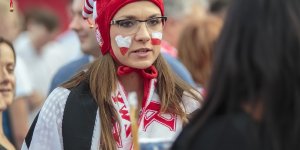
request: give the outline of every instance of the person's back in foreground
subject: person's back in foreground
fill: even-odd
[[[227,150],[300,150],[300,112],[300,81],[300,58],[300,13],[299,9],[300,5],[300,0],[234,0],[229,10],[215,53],[214,69],[205,102],[206,102],[201,110],[179,136],[172,149],[176,149]]]
[[[128,94],[133,91],[137,93],[138,135],[140,139],[153,139],[158,138],[162,140],[172,140],[180,131],[184,123],[186,123],[190,113],[199,108],[201,99],[192,87],[173,75],[167,66],[160,53],[160,43],[162,36],[163,26],[166,20],[163,13],[163,4],[161,0],[151,0],[147,1],[131,0],[108,0],[96,1],[94,5],[87,0],[84,11],[84,17],[88,18],[87,14],[93,10],[90,6],[96,6],[96,12],[94,12],[97,38],[101,47],[102,57],[95,60],[87,71],[80,73],[61,87],[55,89],[49,96],[40,112],[23,145],[23,150],[28,149],[63,149],[67,150],[86,149],[106,149],[110,150],[119,149],[130,149],[134,146],[132,136],[136,135],[134,131],[132,119],[129,115],[132,106],[129,106],[128,98]],[[91,134],[83,137],[86,133]],[[66,117],[71,114],[73,117]]]

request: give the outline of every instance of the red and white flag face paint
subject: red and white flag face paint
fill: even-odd
[[[124,37],[120,35],[117,35],[115,38],[117,44],[120,49],[122,55],[124,56],[127,52],[131,44],[132,40],[131,36],[128,36]]]
[[[152,32],[152,36],[151,39],[152,45],[160,45],[161,43],[162,37],[162,33],[160,32]]]

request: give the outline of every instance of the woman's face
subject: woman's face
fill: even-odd
[[[160,52],[160,42],[153,42],[153,34],[157,36],[158,35],[161,41],[163,27],[161,18],[154,18],[157,17],[161,17],[161,12],[159,8],[154,4],[150,2],[146,1],[140,1],[128,4],[120,9],[113,18],[116,23],[111,25],[110,32],[110,37],[112,49],[114,54],[120,63],[126,66],[134,68],[143,69],[147,68],[152,65],[157,58]],[[135,21],[135,25],[130,21],[135,20],[143,20],[152,19],[146,22],[141,22]],[[126,20],[120,22],[119,20]]]
[[[0,111],[2,111],[6,109],[9,104],[11,104],[14,97],[15,83],[14,69],[15,67],[15,58],[13,52],[13,51],[10,46],[9,46],[5,43],[0,43],[0,88]]]

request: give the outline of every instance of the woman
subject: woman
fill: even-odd
[[[178,78],[174,76],[167,66],[160,53],[160,41],[162,37],[162,32],[166,17],[163,16],[163,4],[162,0],[150,0],[146,1],[132,0],[106,0],[96,1],[94,5],[92,0],[87,0],[84,10],[84,14],[89,13],[94,9],[94,16],[96,19],[96,33],[101,49],[102,56],[93,62],[88,70],[79,74],[69,81],[53,91],[46,101],[28,135],[26,141],[23,145],[23,149],[31,148],[29,149],[73,149],[106,149],[110,150],[119,149],[130,149],[135,146],[132,143],[131,120],[129,116],[129,106],[127,98],[128,92],[136,91],[138,101],[137,105],[138,121],[139,128],[138,133],[140,139],[157,138],[164,140],[170,140],[176,136],[187,121],[190,113],[199,108],[200,102],[200,97],[193,89]]]
[[[2,123],[2,114],[5,109],[12,103],[14,97],[15,87],[15,79],[14,72],[16,61],[16,57],[14,49],[11,43],[1,37],[0,38],[0,88],[0,150],[12,150],[16,149],[14,147],[9,141],[4,134]]]
[[[221,34],[215,52],[215,56],[214,67],[208,91],[206,102],[202,109],[185,129],[176,141],[173,147],[174,150],[190,149],[215,150],[300,150],[300,112],[300,93],[300,43],[299,39],[300,35],[299,29],[300,21],[299,0],[234,0],[230,8]]]

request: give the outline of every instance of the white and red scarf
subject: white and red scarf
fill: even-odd
[[[173,140],[176,136],[181,130],[182,126],[182,121],[180,117],[175,114],[165,113],[164,114],[160,113],[161,103],[158,95],[156,92],[157,72],[155,67],[152,66],[146,70],[137,70],[127,67],[119,67],[118,71],[118,75],[123,75],[133,71],[139,72],[144,78],[144,95],[142,103],[142,107],[140,111],[138,120],[139,132],[139,139],[153,139],[155,138],[167,140]],[[112,98],[115,109],[117,110],[120,121],[121,124],[115,123],[113,129],[113,134],[116,141],[118,149],[128,150],[132,148],[132,138],[130,117],[129,113],[130,107],[128,100],[128,96],[121,83],[119,82],[117,87],[117,91],[113,94]],[[198,108],[199,104],[195,109],[194,101],[190,105],[194,105],[191,108],[194,110],[188,110],[185,112],[191,112]],[[186,101],[184,105],[189,105]],[[120,132],[119,127],[121,130]]]

